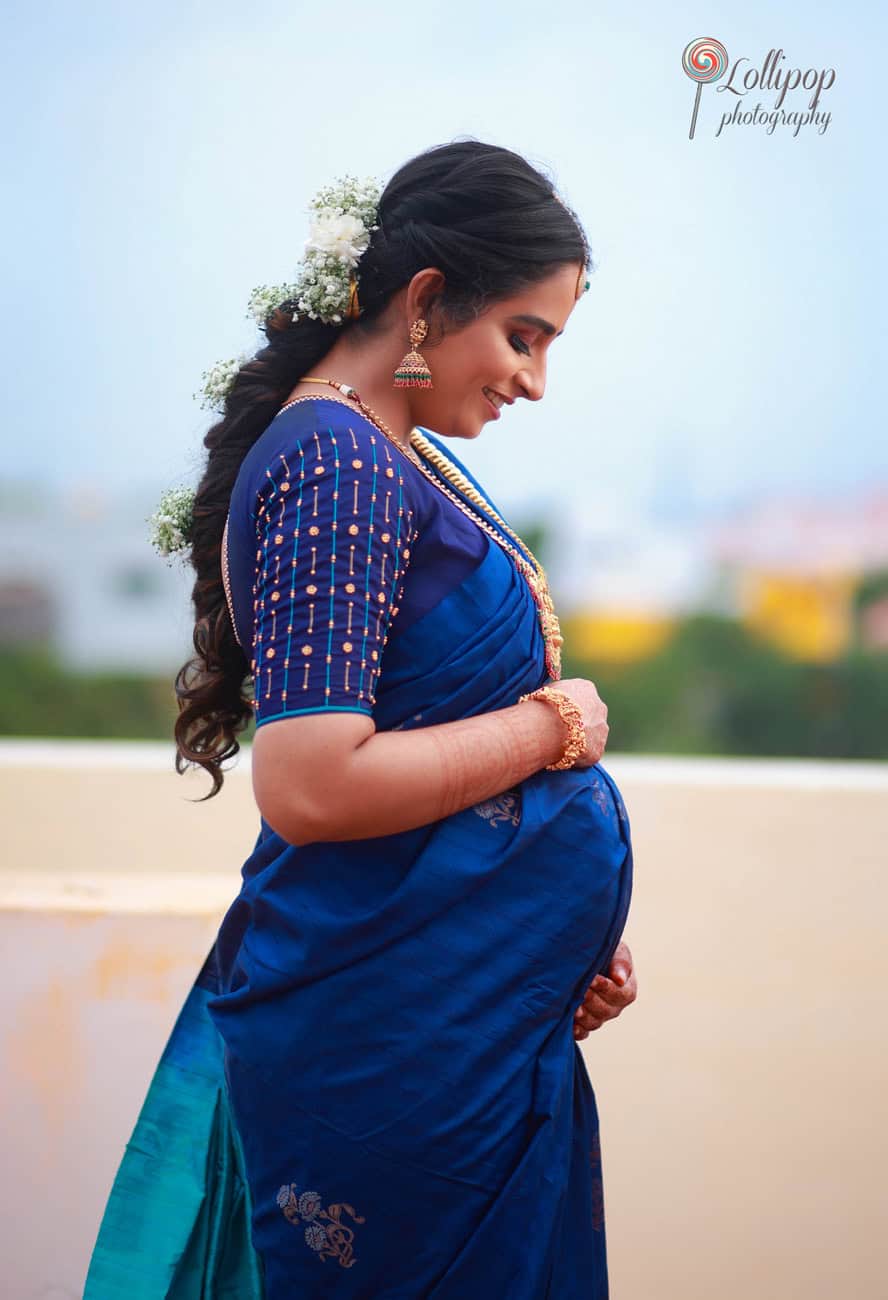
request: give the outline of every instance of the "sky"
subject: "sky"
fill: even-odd
[[[410,155],[465,135],[507,146],[547,170],[583,222],[599,262],[591,287],[550,352],[544,400],[520,403],[456,450],[503,507],[568,505],[626,525],[653,510],[719,511],[757,496],[851,493],[888,482],[884,127],[881,110],[886,21],[881,4],[727,4],[453,3],[443,6],[267,3],[257,10],[230,3],[48,3],[6,8],[2,82],[6,135],[2,245],[8,307],[2,322],[7,389],[2,477],[19,483],[125,491],[137,483],[197,483],[210,416],[193,397],[210,364],[263,345],[245,307],[253,286],[290,280],[307,234],[307,203],[316,190],[347,172],[386,180]],[[696,87],[681,69],[682,49],[700,35],[715,37],[749,71],[774,47],[784,50],[783,68],[836,70],[817,110],[832,114],[826,130],[734,124],[715,135],[725,107],[773,108],[777,91],[751,91],[742,99],[704,85],[694,139],[687,138]],[[806,109],[809,92],[788,93],[785,109]]]

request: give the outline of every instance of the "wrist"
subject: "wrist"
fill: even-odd
[[[545,702],[559,714],[562,722],[563,746],[560,757],[554,762],[546,765],[546,770],[564,770],[573,766],[576,760],[586,751],[586,739],[584,718],[580,706],[562,691],[550,685],[546,685],[520,697],[518,703],[530,700],[539,700]]]

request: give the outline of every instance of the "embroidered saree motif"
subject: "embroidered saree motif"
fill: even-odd
[[[473,806],[475,812],[487,821],[491,827],[495,827],[499,822],[508,821],[517,826],[520,822],[520,812],[518,794],[512,791],[506,791],[491,799],[483,801]]]
[[[365,1223],[365,1218],[356,1214],[354,1208],[347,1203],[334,1203],[322,1210],[322,1198],[316,1191],[305,1191],[300,1194],[296,1183],[280,1187],[276,1200],[286,1219],[294,1225],[305,1223],[304,1235],[306,1243],[317,1255],[322,1262],[329,1258],[337,1259],[341,1267],[350,1268],[356,1262],[353,1246],[354,1232],[341,1221],[343,1212],[347,1214],[358,1224]]]

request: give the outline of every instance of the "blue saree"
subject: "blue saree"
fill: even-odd
[[[289,845],[264,822],[210,957],[173,1032],[112,1190],[91,1265],[85,1300],[222,1297],[472,1300],[605,1300],[608,1294],[598,1119],[593,1091],[572,1030],[574,1010],[595,973],[606,970],[626,922],[631,891],[632,854],[626,809],[610,776],[598,766],[557,772],[543,770],[489,800],[418,829],[360,840]],[[234,615],[242,644],[252,644],[258,727],[296,713],[348,708],[371,713],[378,731],[430,726],[507,707],[547,680],[539,618],[529,589],[510,557],[353,410],[319,398],[282,411],[247,457],[231,500],[229,552]],[[306,611],[303,590],[318,593],[317,553],[275,550],[307,531],[318,553],[329,528],[333,552],[368,528],[367,571],[349,566],[354,583],[330,576],[328,618],[294,626]],[[491,500],[446,443],[424,434]],[[319,465],[336,470],[337,492],[318,487]]]

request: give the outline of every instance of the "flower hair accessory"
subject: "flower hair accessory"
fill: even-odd
[[[260,286],[252,291],[247,312],[262,326],[271,312],[283,302],[294,302],[297,308],[292,317],[294,322],[304,316],[331,324],[340,324],[347,318],[357,278],[355,272],[361,257],[368,247],[372,232],[378,229],[377,216],[381,187],[374,178],[359,179],[346,175],[318,192],[308,206],[313,215],[303,257],[293,283],[276,287]]]
[[[246,314],[263,328],[269,317],[283,305],[294,306],[292,322],[304,317],[336,325],[357,317],[360,311],[357,301],[358,264],[370,241],[371,234],[378,228],[377,217],[381,186],[375,178],[361,179],[347,175],[318,191],[308,205],[312,218],[304,248],[304,255],[292,283],[256,286],[250,295]],[[203,374],[199,396],[203,408],[223,413],[227,394],[241,366],[251,358],[244,355],[216,363]]]
[[[189,548],[192,540],[193,508],[195,497],[194,488],[171,488],[163,493],[157,509],[148,520],[152,526],[150,537],[151,544],[160,555],[166,557],[186,552]]]

